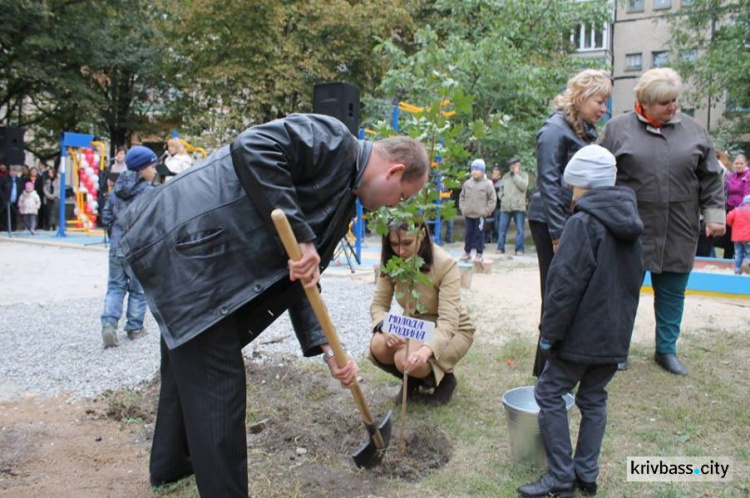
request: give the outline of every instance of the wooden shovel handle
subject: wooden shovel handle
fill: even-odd
[[[329,313],[321,297],[317,286],[310,288],[304,288],[314,313],[318,320],[333,352],[337,365],[342,369],[347,363],[347,358]],[[272,219],[286,251],[293,262],[302,258],[302,252],[285,214],[281,209],[274,209],[271,214]],[[385,444],[375,424],[371,413],[356,378],[350,388],[356,403],[361,413],[364,422],[373,433],[373,441],[378,449],[383,449]]]

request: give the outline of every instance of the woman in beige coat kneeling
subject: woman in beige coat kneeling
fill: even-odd
[[[440,405],[449,401],[457,384],[453,369],[472,344],[475,328],[460,302],[460,277],[457,262],[442,248],[433,244],[426,226],[422,225],[417,236],[408,233],[405,226],[392,226],[388,235],[382,238],[381,268],[385,268],[391,257],[398,256],[407,259],[416,253],[424,260],[421,270],[432,284],[417,283],[416,287],[421,305],[421,313],[417,309],[407,285],[383,273],[379,275],[371,308],[373,331],[369,357],[376,366],[400,378],[406,368],[410,376],[407,396],[413,396],[422,387],[435,389],[427,404]],[[433,340],[426,342],[411,340],[408,359],[406,356],[406,339],[400,336],[384,332],[382,326],[384,318],[390,310],[394,292],[398,303],[405,310],[411,310],[407,316],[434,322],[436,326]]]

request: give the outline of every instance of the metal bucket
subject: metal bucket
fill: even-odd
[[[517,462],[537,466],[541,468],[546,468],[546,459],[541,435],[539,431],[538,418],[539,408],[534,397],[534,386],[526,386],[508,390],[501,398],[508,426],[512,459]],[[570,411],[575,402],[573,394],[565,394],[564,398],[567,412]]]

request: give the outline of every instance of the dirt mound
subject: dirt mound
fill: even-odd
[[[398,450],[398,419],[392,419],[392,439],[381,464],[369,471],[355,469],[351,455],[368,437],[351,394],[332,381],[325,370],[314,366],[302,368],[282,364],[275,365],[247,365],[248,396],[248,437],[250,476],[268,470],[268,460],[287,463],[291,472],[285,476],[305,484],[305,493],[314,496],[327,490],[329,496],[338,495],[331,487],[333,480],[347,496],[368,495],[377,491],[380,478],[397,478],[412,482],[422,479],[429,473],[444,466],[451,458],[452,445],[446,435],[430,427],[407,427],[405,432],[406,454],[401,456]],[[389,409],[393,409],[393,393],[383,389],[371,389],[366,384],[363,388],[374,416],[384,416]],[[257,459],[252,455],[264,455]]]
[[[452,445],[446,435],[434,428],[424,427],[420,427],[412,429],[405,429],[405,452],[403,456],[398,448],[399,444],[395,428],[390,447],[387,451],[380,465],[373,469],[372,473],[377,476],[397,478],[410,482],[418,481],[433,471],[440,469],[449,462],[452,455]]]

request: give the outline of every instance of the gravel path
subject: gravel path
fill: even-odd
[[[146,318],[147,336],[132,342],[122,337],[120,347],[104,350],[101,343],[99,319],[106,289],[107,267],[107,253],[104,249],[90,250],[0,240],[0,273],[2,277],[0,306],[0,402],[27,396],[49,396],[64,393],[77,397],[95,397],[105,390],[132,387],[152,378],[157,373],[159,364],[159,346],[158,327],[149,312]],[[323,276],[323,296],[342,341],[357,359],[364,357],[369,339],[369,307],[374,286],[371,282],[363,283],[339,276]],[[243,351],[253,361],[274,361],[281,356],[301,357],[301,351],[286,313]],[[315,358],[305,361],[320,361]]]

